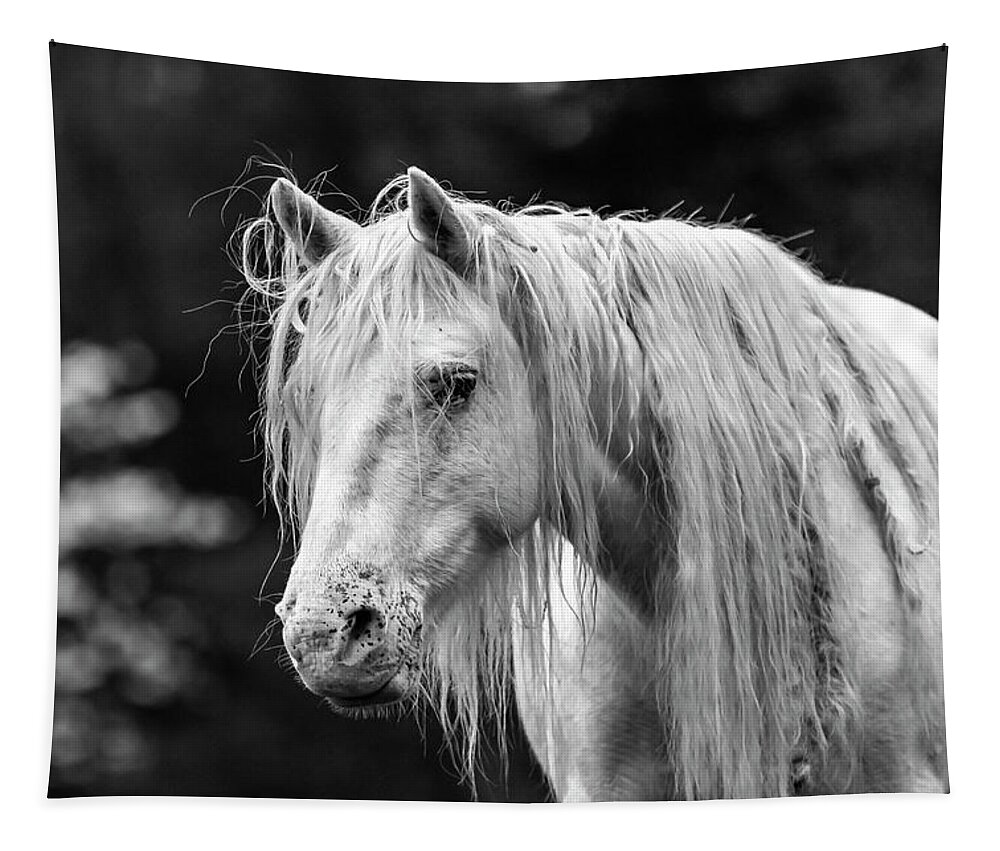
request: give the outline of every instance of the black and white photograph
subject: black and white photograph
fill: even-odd
[[[42,665],[33,793],[53,818],[107,826],[135,807],[171,822],[173,806],[195,807],[273,839],[282,820],[299,840],[347,844],[427,838],[407,808],[429,806],[430,825],[457,814],[452,841],[471,845],[539,812],[601,819],[600,845],[615,840],[634,812],[686,843],[717,820],[748,818],[754,845],[788,815],[788,837],[819,831],[818,843],[867,846],[859,808],[915,837],[920,818],[950,819],[964,790],[983,791],[992,747],[965,707],[989,705],[989,654],[964,651],[983,617],[962,614],[963,596],[986,612],[991,594],[973,584],[992,558],[951,524],[985,516],[987,471],[940,436],[992,455],[972,434],[990,420],[990,360],[965,360],[963,385],[939,368],[939,314],[946,356],[949,319],[975,304],[974,287],[948,276],[951,118],[957,46],[947,36],[882,49],[799,51],[799,61],[726,61],[642,73],[602,63],[600,73],[492,73],[463,58],[447,75],[415,62],[450,45],[402,29],[370,49],[414,56],[413,74],[338,60],[335,35],[304,14],[273,32],[330,55],[300,64],[274,57],[59,37],[35,45],[47,54],[52,206],[52,310],[10,321],[52,325],[53,369],[34,368],[56,399],[45,462],[53,502],[32,571],[46,573],[50,594],[12,646]],[[121,820],[118,839],[167,847],[147,818]],[[960,250],[988,255],[990,244],[968,239]],[[23,344],[10,369],[33,369]]]
[[[537,84],[426,83],[297,74],[51,44],[62,279],[62,497],[52,796],[128,794],[584,801],[679,800],[849,793],[948,791],[940,612],[936,426],[937,284],[940,177],[947,48],[716,75]],[[100,227],[112,209],[123,227]]]

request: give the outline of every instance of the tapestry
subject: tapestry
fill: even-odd
[[[656,78],[498,83],[423,82],[316,75],[51,44],[61,290],[61,464],[57,650],[49,797],[133,795],[538,802],[638,801],[948,791],[939,576],[936,319],[946,47],[807,65]]]

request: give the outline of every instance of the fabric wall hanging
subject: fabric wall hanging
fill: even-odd
[[[50,795],[187,795],[493,801],[691,799],[948,790],[939,592],[936,321],[945,48],[809,65],[676,77],[533,84],[428,83],[300,74],[52,44],[62,315],[62,464],[57,667]]]

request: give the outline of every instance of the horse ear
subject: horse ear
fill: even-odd
[[[347,218],[329,211],[285,178],[278,178],[270,189],[270,204],[285,235],[294,245],[299,256],[306,265],[311,266],[316,264],[353,232],[360,229],[359,225]]]
[[[420,169],[412,167],[408,169],[408,205],[411,231],[414,237],[430,251],[444,260],[460,275],[465,273],[471,257],[471,241],[469,232],[454,203],[441,186]]]

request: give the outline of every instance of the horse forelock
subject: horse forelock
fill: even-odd
[[[932,456],[934,421],[908,404],[904,376],[881,360],[849,321],[824,304],[819,277],[776,243],[741,229],[667,219],[643,221],[543,206],[508,212],[455,198],[470,226],[471,254],[464,280],[415,241],[407,226],[400,180],[381,193],[362,244],[341,246],[304,274],[265,218],[250,228],[247,239],[264,239],[265,273],[246,265],[247,280],[268,298],[272,338],[263,397],[273,496],[290,507],[292,528],[305,518],[316,460],[317,407],[311,393],[331,371],[346,375],[372,340],[409,341],[430,308],[463,314],[472,300],[501,317],[521,349],[494,353],[495,358],[521,356],[534,384],[543,458],[544,514],[553,523],[513,544],[477,591],[458,592],[428,641],[429,693],[450,737],[465,740],[461,765],[472,776],[479,725],[487,711],[503,720],[509,691],[512,614],[517,608],[544,622],[556,531],[565,531],[584,562],[597,565],[601,548],[597,500],[580,464],[581,450],[624,430],[630,445],[646,444],[642,462],[649,497],[668,509],[651,592],[651,636],[660,651],[657,696],[679,793],[687,797],[735,797],[787,793],[790,761],[805,752],[822,759],[830,743],[845,740],[856,702],[829,619],[837,556],[827,528],[831,514],[817,472],[819,459],[836,460],[855,480],[868,476],[851,425],[868,424],[919,495],[927,488],[917,471]],[[921,439],[915,450],[895,433],[904,420]],[[593,410],[594,387],[608,388],[608,410]]]

